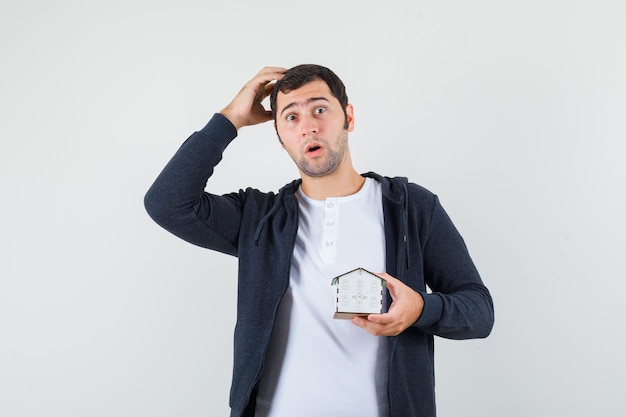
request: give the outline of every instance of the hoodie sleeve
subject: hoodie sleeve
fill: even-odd
[[[433,195],[434,203],[422,249],[425,283],[432,289],[432,293],[420,292],[424,299],[424,309],[415,326],[424,332],[452,339],[482,338],[488,336],[492,329],[494,321],[493,301],[472,260],[461,236],[440,203],[437,197]]]
[[[208,179],[212,176],[215,166],[221,161],[223,152],[228,145],[237,135],[236,129],[228,119],[220,114],[216,114],[203,129],[191,135],[183,144],[162,171],[146,194],[144,200],[145,209],[155,222],[173,234],[193,244],[232,255],[237,255],[237,240],[241,218],[241,203],[243,196],[241,192],[220,196],[211,194],[204,191]]]

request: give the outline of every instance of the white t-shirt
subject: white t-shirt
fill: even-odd
[[[280,305],[257,394],[256,417],[330,417],[335,416],[388,417],[387,382],[387,338],[372,335],[347,320],[334,320],[336,288],[331,285],[332,278],[359,267],[375,272],[385,271],[385,247],[381,189],[379,182],[367,177],[364,186],[354,195],[320,201],[309,198],[299,189],[297,195],[299,206],[299,226],[291,264],[290,285]]]

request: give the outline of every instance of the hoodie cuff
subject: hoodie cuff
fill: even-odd
[[[235,127],[228,118],[219,113],[215,113],[208,123],[198,132],[200,133],[216,142],[221,142],[222,147],[225,148],[231,141],[237,137],[238,133]]]
[[[432,326],[440,320],[443,309],[443,299],[438,295],[433,293],[419,292],[424,301],[424,306],[421,315],[415,323],[414,326],[420,328],[427,328]]]

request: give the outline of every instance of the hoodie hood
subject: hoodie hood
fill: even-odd
[[[380,182],[382,189],[383,197],[398,205],[402,206],[403,233],[402,237],[405,250],[406,267],[408,270],[411,266],[411,255],[407,235],[408,237],[408,215],[409,211],[408,202],[408,179],[405,177],[385,177],[373,172],[369,172],[362,175],[365,177],[370,177]]]

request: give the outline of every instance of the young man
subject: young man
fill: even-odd
[[[348,135],[354,128],[354,114],[340,79],[329,69],[315,65],[301,65],[290,69],[266,67],[247,83],[233,101],[183,144],[152,186],[145,198],[146,209],[156,222],[174,234],[194,244],[239,257],[239,282],[233,377],[230,402],[232,416],[305,417],[309,416],[412,417],[435,416],[433,335],[454,339],[487,337],[494,323],[492,300],[477,271],[460,236],[434,194],[402,178],[391,178],[372,173],[361,175],[352,167]],[[206,183],[226,148],[241,127],[273,120],[281,144],[297,165],[301,178],[283,187],[276,195],[250,188],[221,196],[205,192]],[[335,290],[330,284],[332,278],[359,267],[376,272],[387,281],[384,313],[344,320],[334,320]],[[271,112],[261,102],[270,95]]]

